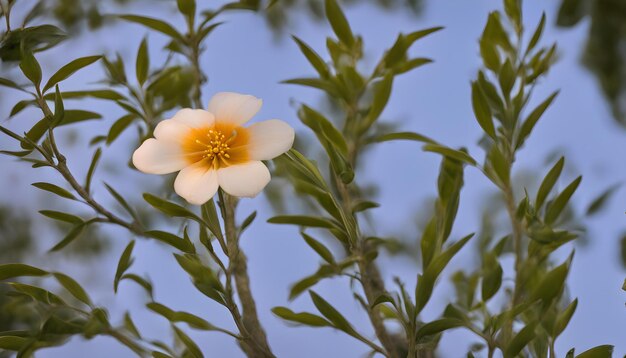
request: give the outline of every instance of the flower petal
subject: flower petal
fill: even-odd
[[[180,122],[192,128],[202,128],[212,126],[214,122],[214,117],[212,113],[208,111],[200,109],[194,109],[184,108],[177,112],[172,119],[172,120]]]
[[[253,197],[260,193],[269,182],[271,177],[268,169],[261,161],[253,161],[242,164],[222,168],[217,171],[219,185],[225,192],[231,195],[241,197]]]
[[[161,141],[176,144],[182,143],[184,137],[188,134],[191,129],[192,128],[178,120],[173,120],[164,120],[158,123],[153,133],[155,138]]]
[[[249,155],[252,160],[267,160],[272,159],[288,151],[292,146],[294,141],[295,135],[294,129],[290,125],[283,121],[276,119],[269,120],[256,123],[248,127],[250,138],[247,148]]]
[[[262,100],[250,95],[246,95],[230,92],[221,92],[214,95],[211,99],[208,105],[208,111],[214,114],[216,121],[221,122],[229,122],[238,125],[242,125],[251,119],[260,109],[262,105]]]
[[[177,171],[188,165],[180,151],[180,147],[171,143],[159,141],[153,137],[143,142],[143,144],[133,153],[132,160],[136,168],[145,173],[154,174],[165,174]]]
[[[197,205],[201,205],[205,203],[213,197],[217,191],[218,187],[218,181],[217,172],[205,163],[203,162],[199,162],[181,170],[175,180],[174,185],[175,192],[186,200],[191,204]]]

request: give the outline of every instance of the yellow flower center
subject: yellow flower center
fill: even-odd
[[[237,164],[240,164],[248,161],[248,157],[247,145],[249,141],[249,135],[248,130],[242,127],[235,126],[217,123],[212,127],[192,129],[183,141],[183,149],[190,164],[201,162],[210,168],[217,169]]]

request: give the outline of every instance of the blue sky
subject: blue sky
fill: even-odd
[[[445,26],[445,30],[416,44],[412,54],[433,58],[436,62],[405,75],[395,81],[390,103],[383,115],[384,120],[398,121],[401,129],[419,132],[452,146],[466,146],[477,159],[484,156],[476,144],[481,132],[472,115],[469,84],[480,64],[477,41],[489,12],[500,2],[486,1],[429,0],[421,17],[395,12],[384,12],[370,4],[352,7],[346,12],[354,30],[365,38],[366,64],[371,66],[393,42],[398,32],[407,32],[433,26]],[[558,99],[544,117],[520,154],[516,171],[546,172],[546,158],[555,152],[567,158],[565,177],[558,185],[560,189],[580,173],[584,181],[574,199],[578,213],[604,189],[625,179],[626,130],[615,125],[594,78],[578,62],[588,23],[584,22],[572,31],[554,28],[556,6],[526,1],[525,25],[532,30],[545,9],[550,20],[543,40],[559,44],[560,61],[534,93],[537,102],[558,88],[562,90]],[[240,217],[258,209],[259,216],[241,243],[248,255],[253,289],[273,349],[279,357],[356,357],[365,355],[368,347],[345,335],[328,329],[288,328],[268,311],[275,305],[287,305],[296,310],[313,310],[306,295],[287,303],[288,285],[317,269],[318,258],[300,239],[296,228],[274,226],[264,222],[273,215],[263,195],[241,203]],[[292,99],[314,105],[322,103],[319,92],[277,83],[282,80],[314,73],[296,47],[287,37],[278,40],[266,27],[262,18],[254,14],[242,13],[228,15],[227,23],[210,36],[202,63],[211,80],[204,90],[204,102],[215,92],[230,91],[254,94],[265,101],[255,120],[278,118],[288,121],[302,133],[307,133],[298,122]],[[626,229],[625,206],[626,190],[620,190],[602,214],[587,221],[589,245],[578,247],[569,280],[570,296],[579,298],[579,307],[570,325],[556,344],[559,357],[573,346],[579,352],[599,344],[616,344],[616,356],[626,355],[626,294],[620,290],[625,274],[619,260],[618,239]],[[381,189],[377,199],[383,206],[374,212],[377,235],[403,234],[408,238],[415,237],[414,213],[434,194],[439,159],[409,142],[378,145],[364,161],[357,179],[362,183],[378,183]],[[96,302],[109,308],[115,321],[129,308],[145,336],[168,338],[167,322],[143,309],[145,298],[137,287],[125,283],[116,297],[110,288],[117,260],[130,235],[113,227],[110,235],[116,239],[108,256],[90,262],[46,258],[45,249],[58,237],[49,234],[48,225],[36,223],[43,242],[40,256],[27,259],[32,264],[44,258],[49,265],[69,270],[94,293]],[[132,272],[147,273],[155,283],[157,300],[176,309],[195,313],[222,327],[233,327],[226,311],[197,294],[172,257],[169,250],[152,242],[140,240],[135,249],[136,262]],[[119,50],[124,58],[133,59],[145,30],[133,24],[120,24],[106,31],[88,33],[40,57],[46,74],[75,57]],[[12,188],[0,192],[1,201],[16,201],[29,212],[58,205],[48,196],[29,186],[31,182],[48,180],[61,184],[59,177],[45,170],[34,170],[7,157],[0,157],[0,165],[7,169],[0,179],[0,186]],[[104,153],[104,169],[98,175],[139,204],[145,182],[156,187],[161,178],[128,172],[124,167],[135,144],[130,131]],[[485,196],[495,190],[479,172],[468,169],[458,220],[452,235],[455,239],[478,230]],[[71,168],[79,173],[85,172],[90,154],[84,150],[92,134],[105,129],[122,114],[116,107],[91,101],[82,108],[94,108],[105,116],[102,123],[80,125],[76,143],[68,147]],[[339,308],[359,330],[369,337],[373,335],[367,318],[354,300],[345,279],[324,281],[315,289]],[[87,349],[91,357],[132,356],[131,352],[103,337],[86,342],[78,337],[65,346],[42,351],[40,357],[81,357]],[[311,21],[308,17],[297,13],[289,30],[322,53],[326,37],[332,33],[328,25]],[[191,332],[198,343],[217,357],[243,357],[231,338],[216,333]],[[460,329],[444,335],[440,349],[443,357],[461,357],[475,339]],[[383,258],[384,277],[400,276],[409,286],[415,285],[416,265],[408,258]],[[425,313],[425,319],[434,319],[453,296],[449,283],[443,279]],[[65,82],[65,90],[78,89],[103,77],[100,68],[96,65]],[[149,36],[153,64],[164,55],[159,49],[166,43],[162,37],[152,32]],[[471,248],[464,249],[446,272],[475,262]],[[26,111],[8,125],[17,130],[27,129],[36,112]],[[165,8],[140,2],[131,11],[161,17]],[[14,94],[2,88],[0,112],[7,116]],[[101,186],[96,191],[97,199],[109,200]],[[557,253],[561,261],[569,254],[572,246]],[[3,150],[8,139],[0,137]],[[60,137],[70,137],[66,130]]]

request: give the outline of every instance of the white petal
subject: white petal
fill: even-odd
[[[188,165],[181,152],[180,147],[171,143],[159,141],[153,138],[150,138],[143,142],[143,144],[133,153],[132,160],[136,168],[143,172],[153,174],[165,174],[177,171]]]
[[[191,127],[176,120],[164,120],[159,122],[153,132],[155,138],[161,141],[172,143],[181,143],[183,139],[190,131]]]
[[[216,121],[221,122],[228,122],[239,125],[242,125],[251,119],[260,109],[262,105],[262,100],[250,95],[246,95],[230,92],[221,92],[214,95],[211,99],[208,105],[208,111],[214,114]]]
[[[294,130],[290,125],[283,121],[277,119],[273,119],[256,123],[248,127],[250,134],[249,144],[247,146],[248,152],[252,160],[267,160],[272,159],[288,151],[293,145],[295,134]]]
[[[198,205],[202,205],[213,197],[217,191],[218,187],[218,183],[217,172],[210,167],[206,165],[206,163],[199,162],[181,170],[175,180],[174,186],[175,192],[186,200],[191,204]]]
[[[183,123],[192,128],[200,128],[212,126],[214,122],[214,117],[212,113],[205,110],[199,109],[194,109],[184,108],[177,112],[172,119],[173,120]]]
[[[234,196],[243,197],[253,197],[260,193],[270,180],[270,174],[268,169],[261,161],[253,161],[246,163],[222,168],[218,170],[218,181],[221,188],[227,193]]]

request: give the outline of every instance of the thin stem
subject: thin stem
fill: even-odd
[[[91,195],[76,179],[68,168],[66,159],[59,150],[55,140],[53,129],[51,127],[48,132],[50,142],[54,155],[57,159],[57,163],[50,163],[64,178],[83,200],[98,213],[107,218],[110,222],[126,228],[136,235],[142,236],[144,235],[143,231],[138,223],[125,221],[109,211],[96,201]],[[39,89],[37,89],[39,95],[37,98],[38,103],[44,114],[47,118],[52,118],[53,114],[44,98],[41,95]]]
[[[245,255],[239,246],[239,240],[235,220],[235,211],[237,203],[237,199],[226,194],[220,191],[220,207],[225,228],[225,232],[228,250],[229,264],[226,272],[227,278],[232,275],[242,307],[242,319],[245,330],[242,334],[244,340],[251,342],[246,352],[249,357],[274,357],[268,344],[266,334],[259,320],[255,301],[252,295],[250,285],[250,281],[247,270],[247,264]]]
[[[191,48],[192,53],[189,59],[190,59],[193,70],[195,84],[194,89],[193,98],[194,104],[196,108],[202,108],[202,99],[201,101],[202,94],[202,90],[201,88],[205,80],[200,65],[199,56],[200,58],[200,48],[194,44]]]

